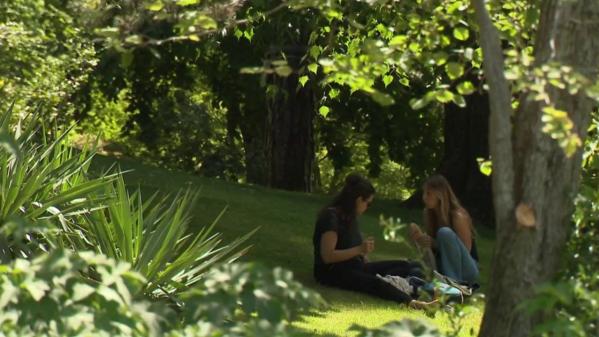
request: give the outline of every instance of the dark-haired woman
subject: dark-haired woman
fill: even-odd
[[[410,276],[423,277],[419,263],[399,260],[395,261],[367,262],[367,255],[374,250],[374,240],[370,238],[363,239],[356,219],[366,211],[374,198],[375,190],[369,181],[358,175],[351,175],[346,178],[344,187],[331,203],[319,213],[313,236],[314,254],[314,277],[320,283],[326,285],[370,294],[385,299],[408,304],[414,308],[425,308],[429,303],[418,301],[413,298],[414,293],[407,293],[376,275],[391,275],[406,278]]]
[[[472,285],[476,283],[479,275],[478,262],[478,255],[474,238],[474,232],[471,219],[468,213],[460,204],[447,180],[442,175],[434,175],[425,182],[423,190],[424,214],[424,222],[425,232],[421,231],[417,225],[411,224],[410,237],[427,252],[433,251],[431,260],[436,266],[432,267],[441,273],[461,283]]]

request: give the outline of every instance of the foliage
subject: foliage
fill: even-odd
[[[375,1],[367,3],[295,0],[291,2],[291,7],[302,9],[307,7],[316,8],[330,23],[314,33],[309,56],[314,63],[313,69],[321,69],[325,77],[324,83],[348,87],[352,91],[363,91],[382,105],[392,104],[396,95],[390,94],[389,85],[398,82],[410,91],[412,109],[421,109],[432,103],[465,105],[464,96],[482,90],[482,53],[475,40],[477,29],[469,2],[464,0],[440,1],[420,1],[417,6],[409,2]],[[505,52],[506,76],[512,83],[513,96],[512,105],[519,106],[522,95],[543,105],[543,131],[555,139],[569,157],[582,145],[567,113],[550,101],[548,93],[552,90],[566,90],[571,94],[581,93],[595,100],[599,98],[597,85],[572,69],[569,65],[549,63],[534,59],[534,48],[530,46],[538,24],[540,7],[538,2],[516,0],[507,2],[489,2],[488,6],[492,19],[500,33]],[[334,88],[328,96],[334,98],[339,90]]]
[[[15,99],[18,111],[24,113],[37,104],[43,102],[51,114],[64,118],[67,113],[72,113],[75,108],[70,99],[71,95],[87,80],[87,75],[96,62],[95,51],[90,40],[86,39],[79,28],[61,6],[62,1],[48,0],[16,0],[14,1],[3,1],[0,5],[0,106],[5,106]]]
[[[0,286],[4,292],[0,299],[0,330],[8,336],[38,336],[42,334],[53,336],[87,335],[102,336],[223,336],[296,336],[305,335],[290,326],[289,321],[302,313],[322,305],[323,301],[318,294],[305,288],[293,278],[291,272],[279,268],[271,269],[250,264],[231,264],[211,271],[199,286],[184,294],[185,307],[179,324],[172,310],[160,303],[151,303],[141,297],[146,281],[140,274],[132,270],[128,263],[120,262],[89,252],[75,254],[60,250],[56,250],[30,261],[18,259],[10,265],[0,265]]]
[[[31,115],[26,121],[20,120],[16,127],[11,123],[12,107],[0,117],[0,127],[3,137],[12,147],[12,152],[0,151],[0,230],[4,236],[12,235],[22,239],[31,230],[48,232],[58,230],[53,225],[53,220],[86,211],[98,205],[105,196],[98,194],[93,200],[88,197],[93,192],[101,191],[105,185],[113,179],[115,175],[104,175],[98,178],[88,178],[87,171],[94,152],[85,151],[78,153],[67,145],[66,138],[68,131],[58,132],[55,140],[46,138],[39,111]],[[35,247],[22,245],[19,240],[14,240],[18,247],[14,247],[12,254],[17,255],[26,254]],[[35,236],[26,236],[34,243]]]
[[[298,282],[294,280],[292,272],[278,267],[271,269],[259,265],[246,263],[225,265],[208,273],[199,286],[184,293],[181,297],[185,304],[183,311],[184,321],[188,322],[205,321],[213,322],[218,328],[225,328],[233,323],[241,325],[258,317],[258,322],[265,321],[275,327],[286,322],[290,322],[298,318],[300,314],[323,307],[324,302],[319,294],[304,287]]]
[[[47,254],[43,254],[32,260],[17,259],[9,265],[0,266],[0,286],[2,290],[0,301],[0,330],[8,336],[66,336],[83,335],[106,336],[159,336],[165,316],[158,313],[158,307],[139,297],[145,281],[141,275],[131,270],[128,264],[108,259],[103,256],[88,252],[82,252],[75,254],[60,250],[55,250]]]
[[[129,94],[126,89],[121,90],[113,100],[109,99],[97,88],[91,88],[89,96],[92,103],[87,113],[85,118],[81,119],[77,125],[76,130],[83,135],[90,135],[99,136],[102,141],[109,142],[123,142],[127,140],[121,133],[126,126],[130,118],[127,112],[129,101],[128,103],[127,97]],[[88,85],[93,86],[93,83]]]
[[[599,292],[597,289],[596,284],[590,288],[587,283],[575,278],[569,280],[542,285],[536,288],[536,297],[519,308],[527,314],[543,314],[552,318],[541,325],[535,327],[534,333],[539,336],[552,336],[577,337],[596,336],[599,329],[599,322],[596,315],[591,314],[599,308]]]
[[[599,161],[597,144],[599,139],[598,129],[599,121],[595,111],[589,131],[583,157],[583,173],[579,194],[575,200],[575,211],[573,215],[573,220],[575,228],[568,242],[565,257],[565,269],[560,279],[555,282],[539,286],[536,292],[537,296],[527,304],[526,309],[530,314],[539,313],[550,316],[552,320],[536,328],[536,333],[541,336],[566,336],[571,337],[596,336],[599,331],[599,321],[594,313],[599,309],[599,280],[596,274],[596,267],[599,262],[597,251],[599,247],[599,192],[596,187],[598,183]]]
[[[99,61],[88,82],[76,95],[79,106],[78,117],[83,120],[83,131],[102,132],[106,141],[120,147],[120,152],[152,164],[237,181],[241,180],[243,169],[240,139],[228,135],[229,121],[219,99],[212,94],[215,89],[206,84],[208,80],[206,74],[216,70],[202,61],[214,49],[191,39],[183,41],[171,40],[167,43],[158,43],[161,39],[175,36],[181,32],[180,25],[194,23],[172,12],[182,3],[169,1],[158,7],[156,1],[124,1],[116,5],[110,1],[101,3],[83,2],[72,3],[69,7],[80,26],[88,27],[87,33],[103,45],[98,54]],[[187,17],[195,6],[189,4],[180,8]],[[90,126],[101,128],[90,130]]]
[[[132,269],[143,275],[147,281],[144,291],[157,297],[171,297],[184,290],[194,286],[208,269],[218,264],[231,262],[243,254],[249,248],[240,248],[257,229],[250,232],[226,245],[222,244],[221,234],[213,231],[214,227],[224,210],[212,224],[204,227],[196,234],[192,235],[187,232],[191,220],[190,211],[198,203],[198,194],[190,191],[176,195],[171,201],[169,195],[158,199],[157,194],[143,200],[139,189],[130,194],[121,175],[116,182],[107,188],[106,194],[116,196],[108,201],[105,208],[81,216],[73,221],[62,221],[65,232],[64,244],[76,250],[93,249],[108,257],[131,264]]]
[[[435,328],[433,328],[428,325],[416,320],[403,320],[385,324],[381,327],[376,329],[369,329],[362,327],[356,325],[352,327],[352,330],[358,332],[358,337],[426,337],[439,337],[444,336]]]

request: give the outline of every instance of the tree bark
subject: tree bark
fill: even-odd
[[[266,144],[267,150],[267,161],[269,165],[269,186],[282,189],[298,191],[311,192],[313,188],[314,176],[313,171],[315,158],[313,121],[315,114],[315,101],[313,92],[309,85],[301,86],[299,82],[297,71],[300,66],[302,56],[305,55],[305,48],[286,48],[284,51],[289,65],[294,71],[288,76],[284,77],[274,74],[270,76],[270,84],[276,86],[277,91],[268,98],[267,138]],[[271,55],[280,55],[280,51]]]
[[[481,41],[485,58],[485,71],[490,88],[491,102],[490,143],[494,166],[493,187],[497,227],[497,237],[492,274],[480,335],[486,337],[522,337],[531,335],[533,327],[542,321],[542,316],[529,316],[519,310],[517,306],[534,295],[534,287],[553,278],[558,270],[560,257],[570,230],[573,200],[578,188],[581,160],[581,148],[571,157],[566,157],[562,148],[542,130],[542,111],[546,103],[535,102],[524,95],[514,120],[514,132],[511,131],[509,94],[503,72],[499,39],[490,21],[482,0],[474,0],[481,33]],[[595,82],[599,63],[596,53],[599,48],[599,3],[595,0],[561,1],[549,0],[542,3],[541,16],[535,49],[536,66],[552,62],[569,65],[577,72]],[[575,126],[575,131],[584,142],[591,112],[594,104],[583,92],[572,95],[564,90],[546,87],[550,101],[556,108],[567,111]],[[532,216],[532,223],[524,222],[515,214],[523,209]]]
[[[267,186],[269,181],[266,151],[266,142],[265,137],[266,113],[246,108],[243,114],[243,122],[240,126],[244,147],[244,160],[246,175],[246,181],[249,183]]]

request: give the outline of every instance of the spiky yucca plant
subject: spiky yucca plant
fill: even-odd
[[[54,224],[57,218],[88,211],[98,204],[98,200],[92,200],[88,197],[93,194],[95,198],[106,199],[100,192],[117,176],[113,174],[92,178],[86,175],[95,151],[85,151],[77,152],[67,144],[66,137],[70,129],[57,133],[53,140],[47,139],[40,112],[35,112],[26,119],[13,123],[12,106],[0,116],[0,143],[3,147],[0,151],[0,235],[11,242],[9,250],[4,250],[3,258],[8,259],[15,255],[27,255],[31,253],[31,245],[24,244],[37,237],[30,232],[44,233],[44,243],[51,242],[58,229]]]

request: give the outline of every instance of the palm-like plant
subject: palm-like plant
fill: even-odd
[[[108,193],[116,196],[105,208],[81,217],[83,221],[80,227],[93,247],[99,252],[115,259],[128,262],[147,279],[146,293],[156,296],[171,296],[193,285],[201,279],[203,273],[216,264],[233,261],[242,255],[249,247],[240,247],[256,230],[241,237],[226,245],[222,245],[221,234],[213,232],[214,226],[225,211],[224,209],[210,226],[203,227],[198,234],[192,235],[187,233],[191,218],[190,214],[193,206],[197,201],[198,193],[188,191],[179,193],[172,199],[168,196],[159,199],[156,193],[147,200],[143,201],[139,188],[130,194],[121,175],[110,187]]]
[[[0,234],[14,237],[13,243],[20,243],[23,236],[32,231],[51,232],[57,228],[50,225],[54,219],[89,210],[96,202],[88,198],[89,195],[104,190],[106,184],[112,181],[117,175],[107,175],[91,179],[87,177],[87,169],[95,153],[91,151],[77,152],[67,145],[66,138],[69,130],[59,133],[54,140],[50,141],[45,136],[44,124],[40,120],[38,112],[31,115],[27,124],[22,121],[11,126],[12,106],[0,118],[0,143],[5,151],[0,150]],[[12,253],[26,254],[27,250],[22,244],[18,250],[13,246]]]

